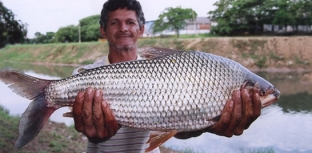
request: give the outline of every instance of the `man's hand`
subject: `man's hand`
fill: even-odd
[[[247,129],[251,124],[251,123],[259,117],[261,112],[261,103],[259,95],[257,89],[252,89],[248,91],[248,90],[242,87],[240,90],[235,90],[232,95],[232,99],[228,101],[227,102],[224,109],[223,109],[220,120],[217,123],[210,127],[205,130],[208,132],[215,133],[215,134],[228,137],[232,137],[234,135],[241,135],[245,129]]]
[[[77,94],[73,107],[73,114],[75,125],[75,129],[79,132],[81,132],[88,137],[91,142],[99,142],[104,141],[114,135],[115,135],[119,127],[106,101],[103,100],[103,94],[101,90],[95,90],[91,88],[87,88],[86,92],[82,91]]]
[[[209,127],[206,129],[197,131],[189,132],[181,132],[175,135],[176,138],[182,139],[186,139],[192,137],[196,137],[200,135],[204,132],[214,133],[221,136],[231,137],[234,135],[241,135],[245,129],[247,129],[251,124],[251,123],[259,117],[261,112],[261,103],[260,98],[258,92],[255,88],[248,90],[243,87],[239,90],[235,90],[232,95],[232,99],[228,100],[221,114],[220,120],[216,122],[213,126]]]

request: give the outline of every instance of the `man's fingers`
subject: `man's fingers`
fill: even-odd
[[[87,88],[85,95],[84,101],[83,105],[82,118],[84,125],[85,132],[84,134],[88,137],[92,137],[96,136],[96,130],[93,123],[93,117],[92,119],[93,111],[92,113],[93,105],[93,99],[95,94],[94,89],[90,88]]]
[[[93,110],[93,122],[97,132],[97,137],[102,138],[105,136],[105,131],[104,120],[103,114],[101,106],[102,105],[103,95],[102,91],[98,89],[98,90],[95,91],[94,103]]]
[[[211,127],[208,128],[207,131],[214,133],[218,135],[223,135],[224,131],[228,128],[231,117],[233,110],[233,103],[235,103],[231,100],[227,101],[225,106],[224,109],[223,108],[221,115],[222,113],[220,120],[215,124]],[[230,136],[231,135],[227,136],[230,137]]]
[[[234,90],[232,95],[232,99],[234,102],[233,114],[231,116],[231,120],[229,124],[229,127],[226,129],[225,134],[227,137],[232,136],[235,130],[241,121],[243,116],[243,104],[241,100],[240,90]]]
[[[252,98],[251,98],[248,90],[244,88],[241,88],[240,90],[242,102],[243,104],[243,115],[244,115],[241,122],[240,123],[237,127],[235,131],[234,132],[235,135],[241,135],[243,132],[243,130],[248,128],[251,123],[252,118],[253,114],[253,111]]]
[[[111,110],[108,105],[106,101],[104,99],[102,102],[102,110],[105,115],[104,114],[105,127],[108,132],[108,136],[112,136],[116,134],[116,133],[119,128],[119,126],[114,117]]]
[[[252,122],[254,121],[260,116],[261,112],[261,103],[259,94],[258,89],[254,88],[252,90],[253,94],[252,99],[253,111],[253,115]]]
[[[84,93],[85,92],[81,91],[77,94],[75,101],[73,105],[73,114],[75,125],[75,129],[79,132],[83,132],[84,129],[82,119],[82,113],[84,98]]]

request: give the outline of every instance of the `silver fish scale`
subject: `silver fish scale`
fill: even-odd
[[[202,129],[213,124],[212,118],[220,115],[226,101],[230,96],[233,90],[239,88],[248,77],[249,72],[239,64],[231,60],[218,56],[205,53],[191,51],[179,53],[161,58],[149,60],[141,60],[109,65],[94,69],[89,70],[81,74],[76,75],[60,81],[56,81],[50,84],[46,91],[48,93],[46,97],[49,102],[49,106],[58,107],[66,105],[72,105],[75,97],[79,91],[91,86],[103,90],[105,100],[108,102],[118,123],[125,126],[136,128],[152,130],[169,130],[173,129],[181,131],[186,131]]]

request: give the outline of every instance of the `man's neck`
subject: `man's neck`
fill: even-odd
[[[111,64],[116,63],[135,60],[137,59],[137,50],[136,52],[137,48],[135,47],[134,47],[130,50],[118,50],[110,49],[109,52],[108,57],[109,61]]]

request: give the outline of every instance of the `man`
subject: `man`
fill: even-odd
[[[87,152],[144,152],[150,134],[149,131],[142,131],[134,129],[122,127],[118,130],[119,126],[115,120],[107,103],[102,96],[102,91],[89,88],[84,92],[79,92],[74,103],[73,110],[75,125],[76,130],[86,135],[89,140]],[[108,0],[104,5],[101,13],[100,26],[100,31],[103,38],[107,39],[109,47],[109,53],[107,57],[100,62],[80,68],[80,70],[97,67],[102,65],[141,59],[137,53],[137,39],[143,35],[145,21],[141,6],[139,2],[135,0]],[[232,99],[227,102],[220,119],[215,125],[203,130],[192,132],[185,132],[176,134],[175,137],[183,139],[197,136],[205,132],[209,132],[228,137],[242,134],[244,129],[248,128],[251,123],[259,116],[261,107],[259,97],[255,90],[249,91],[242,89],[239,91],[235,91],[232,96]]]

